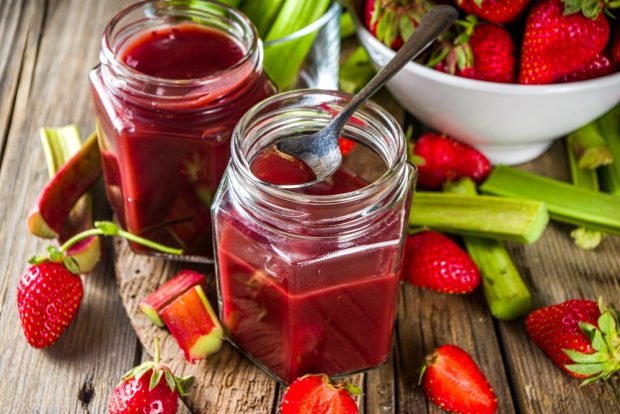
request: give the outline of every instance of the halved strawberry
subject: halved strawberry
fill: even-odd
[[[357,394],[361,392],[358,388],[350,384],[338,385],[333,384],[326,375],[321,374],[319,375],[305,375],[295,380],[287,389],[283,397],[281,408],[281,414],[358,414],[359,410],[350,393],[355,393]]]
[[[444,410],[455,413],[470,414],[494,414],[497,410],[497,399],[486,378],[472,358],[462,349],[453,345],[443,345],[436,349],[432,354],[427,357],[420,376],[425,395],[435,404]]]

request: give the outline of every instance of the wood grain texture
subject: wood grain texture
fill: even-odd
[[[107,413],[107,399],[122,373],[146,357],[140,342],[151,352],[155,335],[161,339],[163,357],[179,375],[192,373],[201,379],[192,385],[187,403],[195,413],[278,413],[283,388],[228,345],[206,363],[186,364],[176,344],[166,332],[153,327],[137,309],[138,301],[184,265],[131,254],[123,241],[106,242],[106,258],[94,273],[84,277],[86,295],[77,319],[56,345],[40,352],[27,346],[19,325],[15,299],[17,279],[26,267],[26,259],[47,245],[26,233],[25,215],[48,177],[38,139],[38,127],[77,123],[85,136],[94,126],[86,73],[97,61],[101,31],[113,14],[134,0],[0,0],[0,236],[0,406],[8,413]],[[486,373],[499,398],[500,413],[527,413],[610,414],[620,412],[620,385],[617,378],[603,385],[578,388],[579,381],[565,375],[528,339],[521,320],[506,322],[492,321],[480,292],[467,296],[445,296],[404,284],[400,293],[393,356],[386,366],[346,379],[364,387],[364,395],[356,397],[362,413],[442,413],[427,401],[416,381],[424,356],[443,343],[453,343],[467,350]],[[620,306],[620,237],[608,237],[594,253],[577,249],[568,235],[572,227],[553,223],[535,246],[507,245],[533,294],[536,308],[576,297],[595,298],[601,293]],[[563,146],[558,142],[546,155],[522,168],[562,179],[568,178]],[[402,124],[405,111],[384,91],[374,99],[389,110]],[[110,216],[99,192],[97,217]],[[197,269],[210,272],[209,266]]]
[[[22,335],[15,300],[18,277],[27,268],[27,259],[48,244],[37,240],[28,234],[25,224],[25,217],[37,194],[47,180],[47,172],[38,136],[38,127],[55,126],[77,122],[85,136],[94,126],[87,79],[87,71],[97,60],[99,35],[105,22],[119,6],[118,2],[84,2],[78,1],[61,1],[1,2],[3,16],[8,7],[22,7],[18,14],[9,10],[17,20],[17,28],[24,50],[15,51],[22,59],[20,71],[16,79],[20,80],[13,98],[9,94],[0,96],[2,109],[14,99],[9,128],[6,132],[7,141],[0,169],[0,288],[0,378],[0,397],[3,413],[43,413],[106,412],[108,397],[122,373],[135,363],[137,341],[121,305],[114,285],[111,262],[102,263],[93,273],[84,277],[85,289],[83,303],[76,320],[55,346],[45,350],[34,350],[27,345]],[[98,214],[105,214],[105,209],[100,208]]]
[[[576,247],[569,235],[572,226],[552,222],[538,242],[530,246],[510,244],[509,251],[532,293],[535,308],[549,305],[576,298],[596,299],[600,294],[618,306],[620,302],[620,237],[608,236],[595,251],[584,251]],[[498,324],[500,336],[515,395],[521,412],[530,413],[564,412],[569,413],[620,413],[620,382],[617,377],[604,384],[585,387],[578,387],[579,381],[566,376],[528,339],[522,320]],[[562,180],[570,180],[562,141],[558,141],[549,151],[536,161],[523,166],[527,170]]]

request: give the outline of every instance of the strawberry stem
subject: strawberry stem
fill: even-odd
[[[141,237],[120,229],[115,223],[107,221],[99,221],[94,223],[96,229],[90,229],[82,232],[72,237],[60,247],[60,251],[64,253],[72,246],[81,240],[90,237],[99,235],[106,236],[116,236],[121,237],[133,242],[167,254],[176,255],[180,255],[184,252],[180,249],[177,249],[166,246]]]

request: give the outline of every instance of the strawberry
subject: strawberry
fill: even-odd
[[[485,156],[471,146],[461,143],[443,134],[433,133],[426,133],[417,140],[414,147],[414,153],[419,159],[417,163],[418,171],[418,184],[422,187],[430,189],[440,189],[445,182],[465,177],[469,177],[479,183],[487,177],[491,169],[491,164]]]
[[[382,42],[395,50],[399,49],[415,30],[422,18],[433,6],[432,2],[427,0],[366,0],[364,11],[364,21],[365,25],[374,36]]]
[[[562,303],[541,308],[530,313],[526,319],[525,324],[528,335],[563,371],[576,378],[585,378],[584,385],[600,379],[607,379],[620,370],[620,336],[617,331],[618,323],[617,313],[613,308],[606,306],[600,298],[598,303],[591,300],[574,299]]]
[[[24,334],[29,344],[36,348],[42,348],[54,344],[75,318],[82,300],[83,292],[83,286],[79,275],[72,273],[63,264],[47,261],[31,265],[18,281],[17,302],[20,319]]]
[[[516,19],[525,9],[530,2],[530,0],[456,0],[456,5],[466,12],[473,14],[490,22],[495,23],[509,23]]]
[[[604,1],[595,2],[593,7],[588,0],[543,0],[533,5],[527,17],[521,53],[521,62],[519,74],[519,82],[523,84],[547,84],[558,82],[564,76],[584,67],[603,51],[610,37],[610,29],[608,21],[602,13],[605,5]]]
[[[355,414],[359,413],[358,408],[350,393],[358,394],[362,392],[358,388],[351,384],[337,385],[333,384],[327,376],[321,374],[319,375],[305,375],[295,380],[286,390],[283,397],[281,407],[281,414],[303,414],[307,413],[318,414]]]
[[[599,54],[590,62],[586,65],[578,69],[559,78],[558,82],[571,82],[587,80],[609,75],[617,71],[618,69],[618,64],[605,54]]]
[[[611,56],[615,63],[619,65],[620,65],[620,22],[619,24],[617,20],[616,22],[615,31],[614,37],[611,48]]]
[[[350,154],[356,146],[356,142],[352,140],[346,138],[340,137],[338,141],[338,143],[342,156],[346,156]]]
[[[159,363],[159,347],[156,340],[156,349],[154,361],[147,361],[132,369],[124,375],[120,384],[115,387],[109,402],[109,414],[139,414],[146,413],[173,414],[177,412],[179,395],[185,395],[183,388],[191,378],[176,378],[167,366]]]
[[[472,358],[462,349],[453,345],[442,345],[426,358],[420,377],[424,392],[431,401],[444,410],[455,413],[492,414],[497,411],[497,399],[486,378]]]
[[[453,39],[444,39],[430,58],[428,65],[441,71],[463,77],[494,82],[511,83],[515,81],[516,61],[516,48],[513,40],[509,32],[500,26],[493,24],[478,24],[476,16],[470,15],[466,19],[457,21],[458,33],[453,34]]]
[[[480,283],[480,272],[467,253],[448,237],[434,231],[424,231],[410,237],[408,256],[408,281],[417,286],[434,290],[441,293],[458,294],[471,293]]]

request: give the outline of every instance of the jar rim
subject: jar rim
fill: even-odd
[[[139,9],[158,4],[168,4],[173,7],[179,5],[173,0],[144,0],[124,8],[117,13],[108,23],[105,27],[101,43],[101,53],[106,62],[114,66],[121,74],[143,82],[165,86],[179,87],[190,86],[199,86],[211,83],[219,78],[224,74],[244,67],[260,47],[261,43],[255,27],[248,17],[236,9],[220,2],[211,0],[199,0],[202,2],[230,14],[242,25],[243,32],[250,35],[249,44],[244,54],[239,61],[227,68],[202,77],[187,79],[179,79],[165,78],[146,74],[131,67],[121,60],[117,59],[113,46],[113,32],[122,18]],[[183,6],[190,11],[205,15],[218,16],[210,12],[187,4]]]
[[[251,172],[250,163],[243,154],[244,131],[251,123],[253,119],[260,114],[261,110],[279,101],[294,98],[304,98],[310,95],[331,97],[343,100],[345,104],[354,96],[341,91],[314,89],[301,89],[278,94],[261,101],[244,114],[235,128],[231,142],[231,161],[243,178],[261,191],[287,201],[309,203],[315,205],[325,205],[366,199],[390,186],[401,173],[407,162],[406,145],[402,129],[398,123],[388,111],[379,105],[371,101],[367,101],[361,108],[367,110],[374,116],[380,117],[386,124],[394,135],[396,145],[394,149],[396,155],[390,160],[385,159],[387,170],[378,178],[362,188],[349,192],[325,195],[310,195],[294,191],[281,186],[263,181],[258,178]]]

